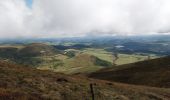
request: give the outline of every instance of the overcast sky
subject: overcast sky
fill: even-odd
[[[29,37],[58,37],[75,36],[79,36],[108,35],[133,35],[162,34],[166,34],[170,32],[170,0],[32,0],[0,0],[0,37],[3,38]]]

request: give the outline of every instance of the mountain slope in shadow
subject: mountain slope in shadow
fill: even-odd
[[[112,81],[121,82],[131,84],[144,85],[157,87],[161,87],[170,88],[170,57],[162,57],[164,58],[159,58],[151,60],[145,61],[129,64],[118,66],[113,68],[109,68],[103,69],[99,71],[93,73],[88,76],[90,77],[100,79],[102,79]]]

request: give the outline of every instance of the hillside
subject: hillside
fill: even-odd
[[[41,43],[34,43],[30,44],[24,45],[20,48],[13,46],[8,46],[0,47],[0,57],[7,58],[12,58],[10,57],[15,58],[30,57],[44,56],[48,56],[60,53],[60,51],[53,47],[53,46]]]
[[[0,61],[0,99],[3,100],[91,100],[92,98],[92,93],[90,88],[90,84],[93,84],[94,96],[95,100],[169,100],[170,90],[168,89],[155,88],[139,86],[129,85],[111,82],[99,80],[84,78],[86,77],[74,76],[68,76],[63,74],[51,72],[52,71],[42,71],[24,66],[12,64],[12,63]]]
[[[0,49],[0,59],[7,60],[9,60],[16,63],[21,64],[27,65],[34,66],[34,67],[39,65],[39,64],[43,62],[43,59],[48,57],[49,56],[55,56],[57,54],[61,54],[62,52],[58,50],[51,45],[49,45],[41,43],[34,43],[30,44],[22,45],[22,47],[8,46],[1,46]]]
[[[14,62],[18,64],[26,65],[35,67],[39,69],[46,70],[52,70],[57,72],[61,72],[70,74],[79,73],[85,73],[94,72],[102,68],[107,67],[111,67],[112,65],[110,62],[103,60],[102,59],[92,55],[84,53],[79,50],[73,49],[69,49],[62,51],[57,49],[55,46],[47,44],[41,43],[33,43],[29,44],[26,44],[19,48],[14,46],[6,46],[0,47],[0,59],[6,60]],[[75,45],[78,46],[80,45]]]
[[[49,64],[46,66],[40,66],[39,69],[44,69],[42,70],[46,69],[51,70],[58,72],[61,72],[69,74],[82,73],[87,73],[94,72],[102,68],[111,67],[112,67],[112,64],[110,62],[103,60],[100,59],[95,56],[83,53],[79,53],[77,54],[73,57],[70,57],[72,58],[63,55],[61,56],[60,54],[59,58],[55,58],[57,61],[52,61],[51,64]],[[60,58],[64,58],[62,59],[58,59]],[[50,65],[51,65],[51,67],[49,66]]]
[[[18,48],[14,47],[0,47],[0,58],[9,58],[14,59],[17,55]]]
[[[157,87],[163,87],[170,88],[170,57],[166,57],[162,58],[159,58],[151,60],[145,61],[129,64],[118,66],[113,68],[109,68],[103,69],[94,73],[90,74],[89,77],[100,79],[102,79],[112,81],[127,83],[132,84],[145,85]]]
[[[33,44],[29,44],[27,45],[23,48],[18,51],[18,54],[21,56],[31,57],[42,56],[48,56],[53,55],[59,53],[59,51],[52,46],[46,44],[40,43],[31,43]]]

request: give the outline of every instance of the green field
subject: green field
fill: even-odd
[[[69,49],[62,51],[55,51],[55,47],[54,49],[52,46],[40,43],[33,43],[33,44],[26,46],[28,47],[20,46],[11,46],[6,45],[0,46],[2,48],[14,47],[19,49],[16,51],[11,52],[10,50],[5,50],[8,52],[3,53],[4,50],[2,49],[2,54],[6,54],[10,53],[14,56],[13,54],[20,52],[25,55],[20,57],[20,59],[17,58],[13,60],[12,58],[12,60],[17,63],[26,65],[33,66],[39,69],[46,70],[52,70],[56,72],[62,72],[70,74],[71,73],[87,73],[96,71],[102,68],[111,67],[113,67],[113,65],[121,65],[145,60],[149,59],[147,55],[135,54],[123,54],[119,53],[118,55],[118,59],[113,63],[113,59],[115,58],[112,52],[109,52],[104,49],[95,48],[77,49]],[[47,54],[46,55],[42,55],[38,53],[42,51],[46,51]],[[149,54],[150,55],[150,59],[156,58],[157,56]],[[4,55],[8,57],[4,60],[10,60],[11,57],[9,57],[6,55]],[[35,56],[30,56],[30,55],[34,55]],[[33,54],[37,54],[36,56]],[[70,43],[66,44],[69,45]]]
[[[76,73],[80,73],[81,71],[81,73],[85,72],[86,73],[93,72],[105,67],[108,67],[107,62],[108,61],[101,61],[105,63],[106,63],[106,65],[99,65],[101,64],[100,61],[102,60],[97,60],[97,58],[94,58],[96,57],[88,54],[82,53],[77,54],[74,58],[73,56],[72,58],[65,56],[67,55],[55,55],[55,57],[50,56],[46,57],[43,58],[44,62],[39,65],[38,64],[38,69],[47,70],[52,70],[56,72],[63,72],[69,74]],[[109,62],[111,66],[111,64],[109,61],[108,64]],[[99,62],[96,62],[97,61]]]
[[[152,59],[159,57],[157,56],[152,54],[148,54],[148,56],[144,55],[136,54],[123,54],[119,53],[118,56],[118,58],[115,62],[116,65],[121,65],[125,64],[132,63],[140,61],[147,60],[148,58],[149,55],[151,60]],[[90,49],[86,49],[82,51],[82,52],[93,55],[100,58],[101,59],[108,61],[112,63],[113,63],[113,56],[111,52],[108,52],[103,49],[99,49],[89,48]]]
[[[140,61],[148,60],[148,56],[141,55],[137,54],[118,54],[119,59],[117,61],[116,59],[116,63],[115,61],[116,65],[121,65],[125,64],[132,63]],[[150,59],[153,59],[158,57],[154,55],[150,55]]]
[[[92,55],[93,55],[100,58],[101,59],[111,62],[113,62],[113,57],[111,52],[108,52],[103,49],[87,48],[89,49],[82,50],[82,52]]]
[[[41,59],[42,61],[42,63],[41,63],[36,66],[38,69],[45,70],[52,70],[56,72],[62,72],[67,74],[80,73],[87,73],[94,72],[100,69],[105,67],[106,66],[101,66],[95,65],[93,59],[92,61],[91,56],[94,56],[104,61],[111,62],[109,63],[113,64],[113,58],[114,58],[111,52],[108,52],[103,49],[89,48],[87,49],[81,50],[69,49],[64,51],[67,52],[74,51],[75,55],[76,56],[70,57],[65,54],[59,54],[52,56],[44,56],[36,57],[36,59]],[[119,52],[118,57],[118,58],[115,62],[116,65],[120,65],[132,63],[140,61],[143,61],[148,59],[148,56],[137,54],[120,54]],[[150,59],[153,59],[158,57],[150,54]]]

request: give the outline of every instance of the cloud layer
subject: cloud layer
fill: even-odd
[[[98,35],[104,35],[108,34],[113,35],[115,34],[120,35],[129,35],[133,34],[138,35],[158,33],[157,34],[170,33],[170,0],[33,0],[32,10],[27,6],[24,0],[1,0],[0,3],[0,38],[12,37],[10,38],[17,37],[56,37],[75,36]]]

